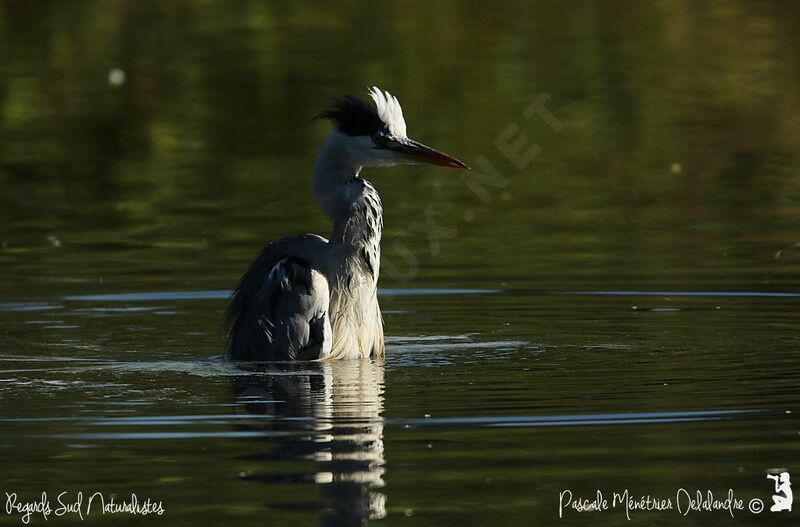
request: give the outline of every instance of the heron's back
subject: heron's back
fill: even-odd
[[[319,236],[307,234],[278,240],[267,245],[248,269],[236,287],[229,306],[227,324],[229,332],[228,349],[230,357],[236,360],[305,360],[322,358],[341,359],[360,359],[384,354],[383,323],[377,299],[376,253],[365,256],[361,248],[344,243],[331,243]]]
[[[326,353],[331,348],[316,341],[321,337],[330,342],[330,330],[325,335],[325,330],[330,294],[324,273],[317,264],[328,243],[320,236],[307,234],[278,240],[267,245],[249,267],[235,288],[229,305],[226,324],[228,331],[228,353],[234,360],[294,360],[311,354],[309,347],[319,346],[319,353]]]

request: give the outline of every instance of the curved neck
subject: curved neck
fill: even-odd
[[[374,256],[373,260],[379,258],[379,245],[383,226],[381,202],[377,192],[371,184],[358,176],[362,165],[353,161],[348,149],[347,137],[335,130],[327,138],[320,149],[317,159],[312,182],[315,195],[322,209],[332,222],[331,242],[340,243],[356,252],[366,247]],[[371,262],[370,266],[377,272],[377,262]]]
[[[323,143],[318,153],[312,179],[313,190],[320,207],[335,225],[345,220],[356,196],[349,189],[349,182],[358,176],[362,166],[353,163],[347,153],[346,136],[337,131],[332,131]]]

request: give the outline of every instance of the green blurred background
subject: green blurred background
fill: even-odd
[[[230,287],[261,244],[276,237],[305,231],[327,233],[328,225],[311,197],[309,177],[315,150],[329,125],[308,123],[336,94],[364,94],[374,84],[394,92],[403,104],[411,136],[472,163],[484,154],[510,181],[483,204],[452,171],[419,167],[364,171],[381,192],[386,210],[385,262],[400,268],[406,264],[390,243],[401,241],[422,264],[416,281],[514,283],[520,288],[560,289],[584,280],[604,286],[763,287],[795,285],[800,267],[797,250],[774,254],[800,241],[799,220],[800,72],[800,11],[794,2],[715,1],[593,2],[363,2],[65,1],[0,1],[0,275],[10,296],[38,295],[32,276],[47,277],[45,292],[69,280],[103,281],[101,288]],[[494,147],[494,139],[513,122],[542,152],[525,170],[518,170]],[[423,221],[428,206],[434,206],[438,224],[459,230],[432,255],[425,235],[408,227]],[[542,93],[549,95],[548,108],[565,126],[558,134],[537,118],[525,120],[521,112]],[[467,209],[475,216],[470,223],[461,219]]]

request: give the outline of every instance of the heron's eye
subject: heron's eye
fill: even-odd
[[[379,146],[383,146],[387,143],[387,139],[385,135],[381,133],[376,133],[372,135],[372,140],[374,144]]]

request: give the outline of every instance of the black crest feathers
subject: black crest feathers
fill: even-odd
[[[380,131],[385,131],[388,127],[379,116],[376,108],[362,100],[352,96],[345,96],[334,99],[330,108],[316,115],[312,120],[329,119],[334,123],[338,130],[349,136],[370,135]]]

